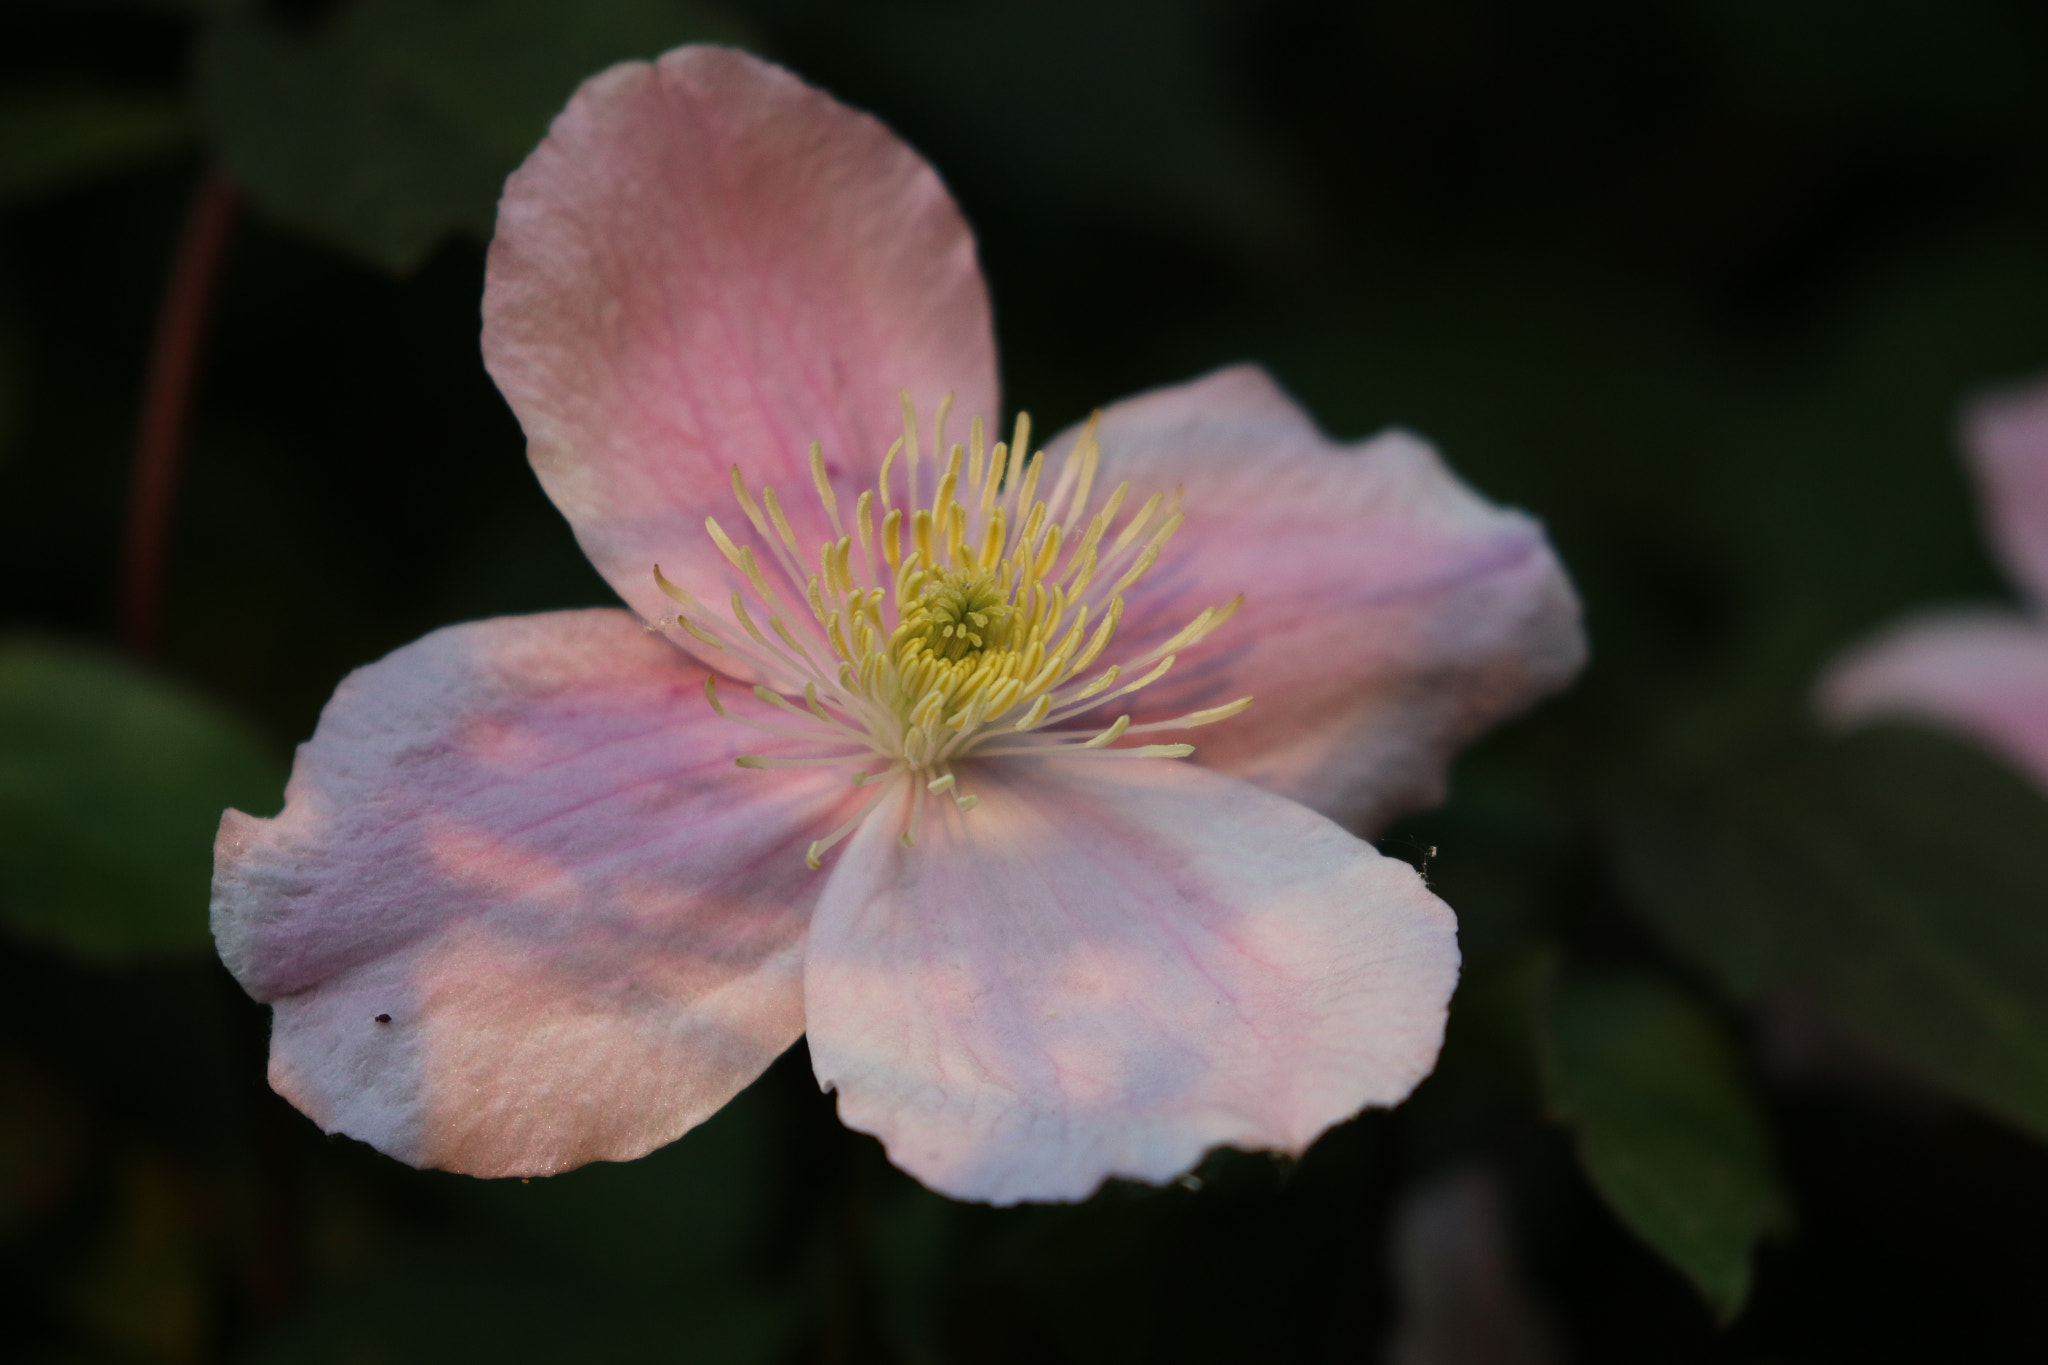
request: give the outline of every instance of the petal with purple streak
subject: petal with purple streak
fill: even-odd
[[[800,980],[806,921],[822,881],[802,863],[804,843],[839,817],[850,796],[843,775],[803,769],[769,776],[732,766],[745,734],[705,707],[702,670],[619,611],[600,610],[485,621],[441,630],[354,674],[341,685],[295,764],[284,811],[272,820],[228,812],[217,845],[213,918],[222,957],[250,994],[275,1006],[271,1083],[325,1129],[358,1137],[407,1162],[482,1175],[529,1175],[638,1156],[682,1134],[745,1086],[804,1030]]]
[[[1262,370],[1242,365],[1124,400],[1101,413],[1102,485],[1129,479],[1134,502],[1155,491],[1182,489],[1186,521],[1151,573],[1132,588],[1112,661],[1168,639],[1201,610],[1243,592],[1242,612],[1128,704],[1136,722],[1159,720],[1254,694],[1255,705],[1230,722],[1188,734],[1200,762],[1306,803],[1343,822],[1370,828],[1441,798],[1445,770],[1454,751],[1494,722],[1568,683],[1585,660],[1578,600],[1536,521],[1485,502],[1451,474],[1427,443],[1399,431],[1349,447],[1328,440]],[[1052,449],[1071,446],[1070,431]]]

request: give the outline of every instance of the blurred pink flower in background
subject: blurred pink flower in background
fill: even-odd
[[[1567,683],[1584,658],[1577,603],[1538,525],[1477,499],[1413,436],[1332,444],[1261,371],[1244,366],[1124,401],[1032,457],[1026,427],[990,446],[998,404],[989,304],[969,231],[934,172],[879,123],[743,53],[692,47],[588,81],[505,191],[484,294],[484,351],[547,492],[628,607],[482,621],[440,630],[345,679],[298,758],[279,817],[227,813],[218,840],[213,923],[224,961],[274,1013],[271,1083],[315,1121],[414,1164],[498,1176],[637,1157],[703,1121],[806,1032],[818,1080],[900,1166],[945,1194],[997,1202],[1084,1197],[1106,1177],[1170,1179],[1217,1143],[1296,1152],[1361,1107],[1398,1103],[1433,1066],[1459,964],[1453,916],[1410,869],[1347,832],[1440,798],[1448,756],[1490,722]],[[964,443],[946,442],[946,403],[972,420]]]
[[[1921,613],[1899,623],[1835,661],[1822,680],[1818,700],[1826,718],[1845,725],[1886,717],[1923,720],[1958,730],[1993,750],[2048,790],[2048,382],[1978,401],[1965,416],[1964,444],[1978,482],[1991,543],[2026,600],[2026,611],[1980,608]]]

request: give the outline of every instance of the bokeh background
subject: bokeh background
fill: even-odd
[[[1828,738],[1809,720],[1812,678],[1830,656],[1902,609],[2011,596],[1983,548],[1953,422],[1970,394],[2048,368],[2048,10],[2024,0],[358,0],[273,4],[4,0],[0,36],[0,1351],[43,1362],[1339,1362],[1435,1363],[2039,1361],[2048,1336],[2048,801],[1988,753],[1904,727]],[[1341,1126],[1298,1162],[1221,1152],[1179,1187],[1108,1189],[1087,1205],[990,1211],[927,1194],[836,1123],[799,1047],[714,1121],[649,1159],[527,1183],[420,1174],[312,1127],[264,1086],[267,1019],[213,960],[204,924],[211,829],[223,804],[274,812],[290,752],[344,673],[446,622],[609,600],[536,484],[476,350],[482,253],[496,189],[579,79],[608,63],[707,36],[746,44],[882,116],[936,162],[981,234],[1010,395],[1049,431],[1120,395],[1245,358],[1265,362],[1335,435],[1418,429],[1481,491],[1543,517],[1586,599],[1594,662],[1578,687],[1465,754],[1446,805],[1386,836],[1460,912],[1468,964],[1441,1069],[1405,1107]],[[138,430],[159,471],[134,522]]]

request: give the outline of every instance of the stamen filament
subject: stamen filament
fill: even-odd
[[[1150,572],[1185,519],[1179,493],[1151,492],[1133,514],[1122,516],[1132,486],[1120,481],[1092,508],[1101,463],[1100,414],[1093,415],[1063,456],[1032,450],[1030,418],[1019,413],[1011,440],[990,445],[982,418],[971,418],[966,443],[946,441],[951,396],[940,403],[926,439],[910,396],[902,394],[903,432],[883,456],[879,480],[843,515],[822,444],[810,442],[807,465],[818,508],[803,524],[814,545],[808,558],[774,488],[749,489],[735,466],[733,493],[756,537],[754,546],[736,543],[713,516],[705,531],[746,584],[729,598],[736,634],[707,628],[705,607],[655,567],[656,586],[683,610],[650,628],[674,626],[756,670],[755,699],[792,719],[766,722],[730,712],[707,680],[706,699],[719,716],[761,733],[827,747],[818,756],[743,755],[737,764],[752,769],[858,766],[852,782],[879,788],[852,818],[806,851],[811,866],[867,818],[883,787],[869,773],[915,778],[899,838],[914,847],[926,798],[949,797],[962,812],[974,808],[973,770],[954,763],[1012,756],[1186,757],[1189,744],[1116,745],[1127,735],[1215,723],[1242,712],[1250,698],[1134,727],[1128,713],[1094,731],[1057,728],[1110,701],[1139,691],[1167,674],[1178,655],[1232,618],[1243,597],[1203,611],[1166,641],[1101,668],[1124,617],[1125,593]],[[925,454],[934,462],[931,496],[920,496]],[[765,573],[756,553],[772,556],[784,583]]]

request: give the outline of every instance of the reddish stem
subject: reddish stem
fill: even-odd
[[[190,205],[167,281],[146,371],[138,426],[120,585],[119,622],[123,642],[137,657],[153,655],[158,641],[168,536],[203,345],[238,204],[232,184],[217,167],[204,172]]]

